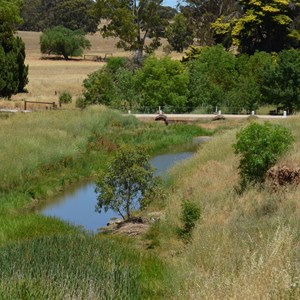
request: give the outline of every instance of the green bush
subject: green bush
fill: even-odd
[[[94,104],[101,104],[110,105],[110,102],[114,99],[115,95],[115,89],[114,82],[112,74],[108,72],[106,68],[103,68],[99,70],[88,75],[88,78],[84,80],[83,84],[84,88],[84,92],[85,102],[87,105]]]
[[[171,58],[167,57],[160,59],[151,56],[145,60],[143,68],[138,69],[136,72],[136,90],[141,98],[140,105],[143,107],[148,107],[154,109],[158,109],[158,106],[166,107],[171,107],[172,111],[181,112],[185,111],[188,91],[188,73],[184,66],[178,61],[171,60]]]
[[[76,104],[75,104],[77,108],[85,109],[84,108],[86,107],[85,98],[82,96],[78,96],[76,100]]]
[[[264,124],[253,123],[248,126],[237,133],[237,142],[233,146],[236,154],[240,155],[239,171],[241,178],[241,189],[245,188],[249,184],[257,183],[259,184],[263,183],[265,175],[268,169],[275,164],[279,157],[287,151],[293,142],[293,137],[288,129],[280,125],[265,122]]]
[[[188,65],[189,67],[189,94],[188,105],[193,109],[200,106],[208,107],[214,110],[216,106],[230,106],[229,97],[229,93],[232,89],[236,81],[237,73],[235,66],[235,57],[232,53],[227,52],[222,46],[219,45],[202,49],[198,57],[190,61]]]
[[[183,224],[183,228],[178,228],[178,232],[179,236],[185,240],[190,240],[192,231],[195,226],[197,221],[200,219],[201,215],[201,210],[199,206],[195,203],[188,200],[184,200],[182,204],[182,209],[181,220]]]
[[[67,104],[72,102],[72,98],[71,94],[67,91],[64,91],[59,97],[59,101],[60,105],[63,104]]]
[[[91,45],[89,41],[85,37],[84,32],[80,30],[73,31],[62,26],[58,26],[51,29],[46,29],[42,34],[40,38],[40,49],[43,54],[53,54],[62,55],[67,60],[71,56],[81,56],[84,49],[88,48],[89,49]]]

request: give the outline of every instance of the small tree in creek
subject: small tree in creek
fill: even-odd
[[[154,170],[148,160],[149,158],[144,147],[138,147],[134,148],[126,145],[121,147],[118,151],[115,157],[109,165],[108,170],[99,180],[96,187],[96,192],[99,193],[97,200],[96,211],[101,212],[103,208],[106,212],[109,208],[115,211],[125,220],[131,218],[132,210],[143,206],[143,201],[148,194],[156,188],[158,182],[156,177],[154,175]]]

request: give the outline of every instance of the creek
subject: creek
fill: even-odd
[[[97,232],[98,228],[106,226],[111,218],[119,218],[120,216],[112,210],[108,210],[107,212],[102,211],[101,213],[95,212],[95,208],[97,200],[97,195],[95,192],[96,183],[92,182],[87,182],[69,189],[65,191],[57,197],[48,201],[44,207],[40,211],[41,215],[55,217],[95,233]],[[168,170],[180,161],[188,158],[192,156],[196,150],[195,146],[187,151],[181,152],[169,153],[158,155],[152,158],[150,162],[156,171],[155,174],[164,177],[166,176]]]

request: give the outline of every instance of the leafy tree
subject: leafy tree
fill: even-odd
[[[215,44],[213,35],[213,31],[210,24],[223,15],[232,17],[239,14],[240,8],[236,0],[212,0],[208,1],[198,0],[185,0],[186,5],[180,7],[181,12],[184,14],[189,23],[191,24],[195,31],[195,37],[197,38],[200,45],[211,46]]]
[[[235,83],[237,76],[237,72],[235,66],[235,57],[232,53],[225,51],[221,44],[213,47],[203,48],[198,58],[193,60],[189,64],[189,72],[190,76],[188,105],[192,108],[200,107],[202,106],[210,110],[214,110],[216,106],[230,106],[229,97],[229,93],[232,89]]]
[[[45,29],[55,27],[60,25],[72,30],[77,30],[81,29],[85,32],[91,32],[93,33],[97,31],[97,27],[99,23],[99,19],[96,13],[96,3],[92,0],[25,0],[21,12],[24,22],[19,28],[21,30],[44,31]]]
[[[233,146],[236,154],[240,155],[239,171],[241,178],[241,187],[244,188],[249,184],[257,183],[260,184],[264,182],[265,175],[268,169],[275,164],[279,157],[287,151],[293,142],[293,137],[288,129],[280,125],[273,124],[266,122],[263,124],[253,123],[248,126],[237,133],[237,142]]]
[[[83,52],[83,49],[90,48],[90,43],[85,37],[83,31],[79,30],[73,31],[62,26],[57,26],[52,29],[48,29],[44,31],[40,38],[40,44],[41,52],[45,54],[53,54],[62,55],[67,61],[70,56],[81,56]]]
[[[160,37],[162,34],[162,28],[164,28],[166,24],[166,20],[160,18],[160,9],[162,0],[126,0],[122,1],[114,0],[98,0],[97,3],[100,17],[109,20],[109,23],[102,27],[101,32],[104,37],[116,37],[120,40],[117,43],[117,47],[122,48],[127,51],[135,51],[139,61],[143,56],[144,52],[151,53],[160,46]],[[150,39],[150,43],[146,43],[146,39]]]
[[[250,1],[246,0],[239,0],[243,13],[240,17],[234,18],[229,18],[224,15],[220,17],[212,24],[217,42],[223,41],[224,36],[230,36],[232,45],[238,46],[240,52],[252,54],[257,50],[262,51],[271,52],[273,51],[278,52],[283,49],[289,47],[295,43],[299,45],[300,38],[298,29],[293,28],[293,20],[292,1],[288,0],[284,0],[280,1],[276,0]]]
[[[273,65],[270,63],[264,70],[261,90],[264,98],[265,102],[279,106],[281,106],[288,110],[291,114],[295,110],[300,110],[300,51],[295,49],[289,50],[284,50],[274,57]]]
[[[165,35],[169,43],[173,48],[175,50],[179,52],[181,52],[186,48],[193,43],[193,29],[191,25],[187,22],[187,20],[183,14],[175,14],[174,18],[167,28],[166,27],[166,31]]]
[[[113,76],[105,67],[99,70],[88,75],[88,78],[84,80],[83,84],[84,88],[84,92],[85,102],[87,105],[94,104],[101,104],[110,105],[111,101],[115,98],[115,89],[114,85]]]
[[[5,52],[7,50],[5,47],[8,42],[12,37],[15,31],[17,24],[19,24],[23,21],[20,17],[20,12],[21,0],[0,0],[0,41],[1,45],[5,48]]]
[[[29,67],[24,65],[25,57],[25,46],[20,37],[15,37],[14,34],[16,25],[22,21],[19,15],[21,2],[17,0],[8,1],[6,0],[0,0],[0,60],[1,64],[0,75],[0,96],[10,98],[14,94],[18,92],[22,92],[28,81],[27,76]]]
[[[244,109],[249,113],[254,110],[256,110],[265,102],[261,90],[262,83],[264,76],[263,77],[264,71],[272,62],[272,58],[271,55],[265,52],[255,52],[255,54],[251,56],[244,54],[236,58],[236,67],[238,75],[236,79],[232,89],[229,93],[230,103],[231,106],[236,107],[236,113]]]
[[[140,105],[143,107],[158,108],[158,106],[163,106],[166,112],[169,106],[169,109],[181,112],[186,110],[186,105],[188,89],[188,74],[185,68],[180,62],[172,60],[168,56],[161,59],[150,57],[145,60],[143,68],[138,69],[136,72],[136,85],[138,94],[141,96],[141,100]]]
[[[109,208],[115,211],[124,219],[130,219],[132,215],[132,210],[140,208],[144,199],[147,194],[156,188],[157,182],[153,169],[148,161],[149,158],[144,148],[140,146],[141,147],[122,146],[118,151],[114,159],[110,164],[106,173],[102,176],[100,178],[97,184],[96,191],[99,195],[96,210],[101,212],[103,208],[106,212]]]

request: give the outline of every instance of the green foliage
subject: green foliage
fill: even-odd
[[[180,6],[181,11],[185,16],[194,29],[197,41],[200,45],[211,46],[215,44],[214,36],[213,35],[213,31],[210,24],[222,15],[229,16],[231,17],[237,15],[241,9],[238,4],[236,0],[216,0],[212,1],[192,0],[185,0],[186,6]]]
[[[262,82],[264,78],[264,70],[272,64],[272,59],[271,55],[265,52],[255,52],[254,54],[249,56],[244,54],[236,58],[236,67],[238,75],[232,89],[229,93],[230,102],[231,106],[236,107],[234,111],[238,112],[242,109],[246,110],[249,113],[258,109],[261,105],[265,103],[261,89]]]
[[[46,29],[61,25],[71,30],[83,30],[86,34],[87,32],[96,33],[99,20],[95,10],[97,4],[92,0],[58,0],[54,1],[38,0],[23,0],[24,4],[21,11],[21,15],[24,21],[19,27],[20,30],[29,31],[43,31]]]
[[[201,215],[201,210],[197,204],[188,200],[184,200],[181,206],[182,207],[181,218],[180,218],[183,224],[183,228],[178,228],[178,232],[179,236],[185,240],[189,240],[191,237],[192,231],[195,226],[197,221],[200,219]]]
[[[84,95],[86,104],[102,104],[109,105],[114,98],[115,93],[113,77],[110,71],[109,73],[105,67],[99,70],[88,75],[88,78],[84,80],[83,84],[84,88]]]
[[[1,0],[0,3],[0,63],[1,67],[0,72],[0,97],[6,97],[10,98],[15,93],[24,91],[24,88],[28,82],[28,66],[24,65],[25,57],[25,46],[21,38],[14,36],[15,27],[17,23],[21,22],[19,14],[20,1],[9,1]]]
[[[188,106],[193,108],[203,106],[210,109],[210,111],[214,111],[215,107],[223,105],[228,107],[231,106],[229,94],[235,83],[237,77],[237,73],[235,67],[235,58],[233,54],[225,51],[223,47],[219,45],[217,46],[203,49],[197,59],[191,61],[189,65],[190,72],[189,93],[189,97]]]
[[[233,146],[236,154],[240,155],[239,171],[241,178],[241,187],[244,188],[249,184],[256,183],[260,184],[264,182],[264,177],[268,169],[275,164],[279,157],[285,153],[289,149],[293,142],[293,138],[290,131],[286,128],[280,125],[273,124],[266,122],[263,124],[253,123],[248,126],[237,133],[237,141]]]
[[[71,94],[67,91],[64,91],[59,97],[59,101],[60,105],[63,104],[67,104],[72,102],[72,98]]]
[[[43,54],[53,54],[62,55],[67,60],[71,56],[81,56],[85,48],[90,48],[90,43],[85,37],[83,31],[79,30],[73,31],[62,26],[58,26],[51,29],[48,29],[44,31],[40,38],[40,49]]]
[[[299,110],[300,108],[300,51],[295,49],[289,50],[284,50],[274,57],[273,63],[268,64],[264,69],[261,91],[263,95],[264,99],[266,103],[274,104],[282,107],[291,113],[295,110]]]
[[[82,96],[78,96],[76,100],[76,103],[75,104],[77,108],[85,109],[84,108],[86,107],[85,98]]]
[[[108,58],[106,67],[107,71],[112,72],[110,73],[114,74],[121,68],[125,68],[127,61],[127,59],[123,57],[112,57]]]
[[[176,14],[171,22],[166,29],[166,31],[165,35],[169,43],[173,48],[176,52],[181,52],[186,48],[193,43],[193,29],[183,14]]]
[[[7,41],[11,39],[16,29],[16,25],[21,23],[23,21],[20,17],[20,8],[22,3],[21,0],[0,0],[0,45],[3,45],[2,46],[7,43]]]
[[[186,52],[185,50],[185,56],[181,58],[183,59],[180,61],[184,63],[199,58],[201,54],[201,53],[204,48],[202,47],[190,46]]]
[[[43,237],[7,245],[1,247],[0,293],[2,299],[63,299],[69,297],[80,299],[138,299],[147,298],[151,295],[156,296],[165,288],[162,284],[165,267],[159,260],[148,255],[141,256],[138,251],[133,251],[132,247],[124,240],[119,241],[108,238],[101,238],[89,237],[83,234],[74,235]],[[156,291],[151,291],[149,285],[156,285]]]
[[[138,1],[136,0],[132,1],[98,0],[97,3],[99,14],[101,18],[105,18],[110,20],[109,24],[105,25],[101,30],[102,35],[105,37],[118,37],[119,39],[117,47],[122,48],[127,51],[136,51],[138,60],[142,58],[144,51],[147,53],[151,53],[160,46],[160,37],[166,21],[165,19],[160,18],[160,14],[161,0],[144,0]],[[146,43],[146,38],[150,39],[150,43]]]
[[[154,175],[154,171],[149,162],[148,161],[149,157],[146,153],[145,148],[140,146],[138,147],[122,146],[118,151],[114,159],[110,164],[106,173],[100,177],[96,188],[96,192],[99,193],[96,210],[100,212],[104,208],[105,211],[111,209],[117,212],[124,219],[130,219],[132,214],[132,210],[141,207],[141,204],[145,195],[154,190],[157,185]]]
[[[244,13],[238,18],[226,18],[225,16],[221,16],[212,24],[215,34],[217,42],[220,42],[224,37],[229,35],[232,39],[230,44],[238,46],[240,52],[253,54],[256,50],[270,52],[278,52],[293,45],[299,45],[299,36],[295,34],[297,30],[293,28],[293,6],[292,1],[286,0],[279,1],[275,0],[256,1],[240,0],[239,2]]]
[[[188,74],[184,66],[177,61],[172,60],[168,57],[158,59],[154,57],[150,57],[145,60],[143,68],[136,70],[136,87],[141,99],[139,104],[143,107],[148,108],[146,107],[154,108],[160,106],[164,107],[164,111],[168,112],[168,106],[170,112],[174,111],[179,112],[185,112],[188,89]]]

